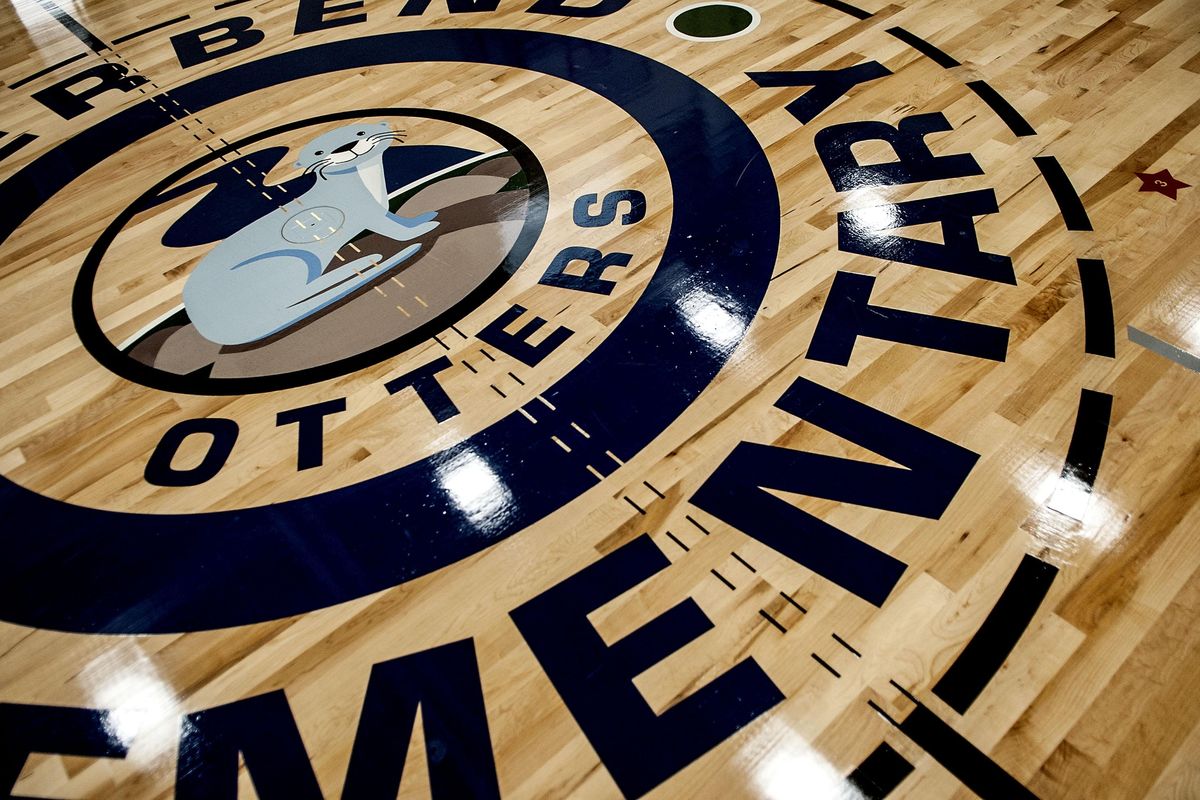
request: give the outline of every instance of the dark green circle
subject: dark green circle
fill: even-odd
[[[678,32],[696,38],[717,38],[737,34],[749,28],[753,22],[753,15],[747,9],[729,5],[710,5],[693,8],[685,11],[675,18],[673,25]]]

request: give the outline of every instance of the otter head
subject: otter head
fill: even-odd
[[[357,123],[343,126],[323,134],[310,142],[303,147],[295,165],[307,173],[315,171],[322,177],[331,174],[351,172],[380,159],[392,141],[403,141],[403,132],[392,131],[388,122],[373,123]]]

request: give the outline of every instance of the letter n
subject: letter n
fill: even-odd
[[[778,408],[900,464],[896,467],[742,441],[691,498],[693,504],[878,607],[882,605],[904,572],[906,564],[767,491],[776,490],[935,519],[944,512],[978,459],[978,454],[801,377],[776,402]]]

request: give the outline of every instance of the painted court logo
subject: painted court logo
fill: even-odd
[[[54,547],[85,547],[92,556],[75,569],[27,549],[5,596],[13,619],[94,630],[125,628],[132,621],[124,611],[155,597],[174,598],[134,624],[146,631],[209,628],[258,621],[324,607],[424,575],[513,535],[580,495],[646,445],[692,403],[730,356],[759,307],[778,248],[779,209],[774,179],[758,142],[728,106],[694,80],[645,56],[586,39],[522,31],[418,30],[313,46],[223,70],[172,90],[171,99],[194,114],[292,82],[340,70],[446,61],[523,70],[581,88],[611,103],[613,118],[630,117],[645,131],[648,156],[661,160],[675,193],[668,234],[647,253],[649,281],[607,334],[585,349],[541,394],[452,445],[363,481],[271,504],[205,514],[132,514],[67,505],[7,482],[7,503],[20,514],[56,518]],[[605,184],[562,200],[575,244],[527,264],[545,217],[549,190],[539,160],[515,137],[484,121],[436,109],[376,108],[300,120],[229,142],[160,179],[110,222],[88,251],[72,292],[73,323],[90,356],[115,374],[154,390],[206,394],[233,394],[284,389],[362,369],[438,335],[524,269],[548,305],[531,319],[520,303],[499,304],[475,337],[525,370],[536,370],[575,337],[577,323],[548,316],[608,298],[637,255],[608,248],[609,232],[638,225],[647,214],[647,197],[636,188]],[[84,170],[177,123],[149,99],[88,128],[13,178],[14,227],[39,208],[44,187],[71,181],[53,165],[72,162]],[[201,487],[222,473],[243,431],[238,420],[213,415],[181,419],[162,432],[145,463],[144,481],[159,487]],[[425,426],[441,425],[461,412],[440,381],[456,364],[444,356],[418,362],[381,388],[419,410]],[[348,408],[342,397],[278,411],[278,424],[299,428],[298,469],[321,465],[321,421]],[[67,592],[47,605],[43,581],[92,582],[119,574],[81,610]],[[162,261],[157,275],[111,278],[148,239]],[[356,567],[335,579],[311,572],[315,552],[355,552]],[[501,513],[480,515],[467,484],[500,487],[512,500]],[[717,154],[701,128],[680,129],[677,120],[699,114],[722,130]],[[175,456],[190,441],[209,442],[200,464],[179,467]],[[294,549],[297,534],[304,538],[304,558],[279,558]],[[648,96],[639,77],[648,75],[661,90]],[[240,587],[236,600],[221,588],[228,579]],[[208,580],[192,579],[202,565]]]
[[[151,386],[201,394],[265,391],[332,377],[387,358],[445,328],[487,299],[522,264],[545,221],[545,182],[540,166],[526,146],[498,128],[462,115],[426,110],[380,109],[381,114],[351,112],[298,121],[232,143],[173,173],[140,197],[110,228],[111,240],[93,250],[79,280],[94,291],[104,282],[105,266],[146,245],[131,234],[144,220],[176,217],[160,236],[157,268],[170,279],[162,301],[136,317],[115,313],[116,322],[84,341],[117,372]]]
[[[52,290],[62,331],[21,379],[24,414],[68,406],[74,451],[57,450],[32,422],[19,458],[5,456],[0,508],[39,536],[12,534],[0,566],[0,618],[75,633],[160,634],[242,627],[327,608],[436,573],[461,575],[536,541],[508,562],[545,566],[533,590],[496,613],[514,639],[518,633],[622,792],[645,794],[787,698],[753,652],[825,670],[787,650],[739,648],[738,660],[655,711],[633,682],[715,625],[689,596],[616,643],[597,634],[589,615],[684,559],[733,534],[754,556],[731,553],[762,593],[749,641],[788,633],[809,601],[852,607],[856,619],[907,608],[915,572],[972,555],[971,526],[991,524],[954,504],[968,481],[987,481],[998,429],[1022,428],[1024,415],[1048,415],[1039,430],[1071,432],[1050,476],[1055,489],[1033,503],[1073,518],[1099,471],[1112,397],[1073,385],[1058,411],[997,406],[1021,367],[1008,360],[1035,315],[1058,312],[1067,280],[1045,290],[1042,268],[1078,275],[1089,308],[1078,351],[1111,359],[1113,318],[1103,263],[1065,232],[1091,230],[1086,212],[1055,158],[1016,159],[1032,126],[982,79],[958,86],[950,56],[903,29],[871,30],[873,15],[840,0],[815,3],[814,31],[838,22],[857,27],[808,49],[786,24],[740,2],[698,3],[655,17],[661,60],[589,37],[585,19],[618,13],[625,1],[536,0],[527,10],[570,20],[572,35],[516,28],[432,27],[335,40],[307,37],[253,61],[209,62],[258,46],[268,34],[236,15],[170,37],[180,68],[208,67],[97,120],[5,180],[0,245],[35,263],[48,210],[90,211],[72,192],[123,159],[137,169],[136,197],[102,198]],[[419,705],[454,750],[437,764],[446,796],[499,794],[472,628],[458,638],[373,664],[344,797],[396,796],[391,732]],[[207,796],[244,730],[270,731],[290,714],[281,690],[187,716],[180,753],[181,796]],[[1030,619],[983,628],[932,692],[965,712]],[[929,752],[966,753],[971,769],[946,763],[965,782],[977,774],[1019,797],[1019,784],[966,740],[938,749],[946,724],[918,703],[907,730]],[[120,67],[81,73],[101,88],[73,92],[71,79],[35,98],[66,119],[86,113],[89,98],[147,82]],[[298,108],[308,88],[345,80],[380,96],[378,108],[327,95],[328,104],[270,127],[259,122],[258,108]],[[298,2],[295,36],[366,21],[356,6]],[[1016,594],[1036,601],[1057,568],[1033,554],[999,567]],[[301,743],[275,796],[320,797]],[[774,37],[756,64],[736,64],[737,36]],[[1012,222],[1034,229],[1043,206],[1061,208],[1016,256]],[[493,2],[445,4],[451,16],[495,11]],[[885,684],[902,645],[873,659]],[[1051,435],[1013,445],[1044,457]],[[910,46],[886,64],[858,54]],[[420,16],[431,5],[407,0],[399,17]]]

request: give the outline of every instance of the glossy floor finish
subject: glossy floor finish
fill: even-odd
[[[1200,7],[1192,0],[855,1],[435,0],[164,2],[16,0],[0,7],[0,535],[0,795],[61,798],[694,797],[831,798],[1188,798],[1200,796],[1200,198]]]

